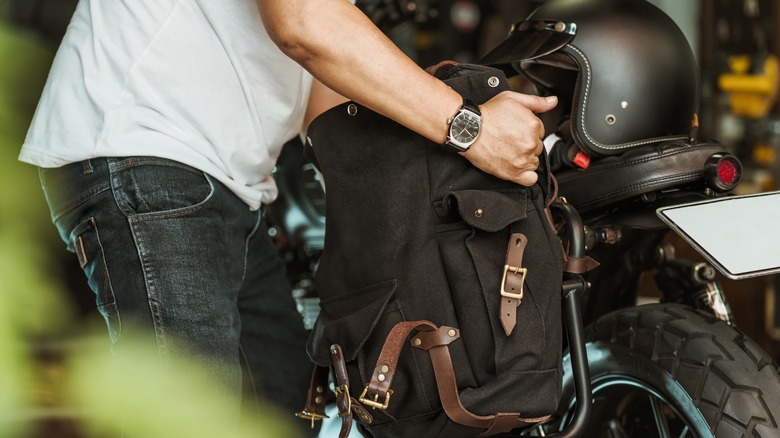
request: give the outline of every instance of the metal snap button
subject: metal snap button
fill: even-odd
[[[480,208],[476,210],[474,214],[475,214],[476,217],[480,218],[482,217],[484,213],[483,209]]]
[[[347,111],[350,116],[355,116],[357,113],[357,106],[354,104],[349,104],[347,108]]]
[[[500,82],[499,78],[495,76],[491,76],[488,80],[488,85],[493,88],[494,88],[498,86]]]

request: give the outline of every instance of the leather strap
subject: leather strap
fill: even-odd
[[[392,394],[390,387],[396,370],[399,355],[406,339],[413,330],[426,331],[434,331],[437,327],[429,321],[411,321],[396,324],[388,335],[377,362],[371,379],[359,399],[360,402],[373,408],[386,409],[389,399]]]
[[[336,380],[336,386],[335,390],[338,413],[342,420],[341,430],[340,428],[339,438],[347,438],[351,430],[352,424],[352,411],[351,409],[352,399],[349,392],[349,381],[345,363],[342,351],[338,344],[334,344],[330,348],[334,373]]]
[[[337,405],[342,422],[339,438],[347,438],[351,430],[353,415],[362,422],[370,423],[374,420],[363,405],[386,410],[392,393],[390,388],[396,369],[399,356],[405,341],[413,331],[417,331],[410,341],[413,347],[428,351],[434,371],[437,387],[444,411],[451,420],[462,425],[484,430],[480,436],[488,436],[508,432],[514,429],[547,420],[549,416],[537,418],[522,418],[519,413],[501,413],[483,416],[476,415],[467,410],[460,401],[455,373],[449,350],[448,345],[461,337],[458,329],[447,326],[438,327],[428,320],[402,322],[395,325],[388,335],[384,344],[371,379],[358,401],[349,395],[349,381],[343,354],[339,345],[335,344],[330,348],[336,384]],[[528,241],[521,239],[523,249]],[[511,253],[516,256],[516,250]],[[314,393],[310,389],[310,396]]]
[[[349,394],[349,380],[342,350],[338,344],[334,344],[330,348],[334,373],[336,380],[336,402],[339,415],[342,419],[342,424],[338,438],[347,438],[351,430],[352,424],[353,416],[363,423],[370,424],[373,420],[371,414],[354,398]]]
[[[422,320],[397,323],[388,335],[384,344],[371,379],[357,402],[351,398],[353,408],[360,403],[379,409],[386,409],[392,394],[390,387],[396,370],[399,356],[405,341],[413,331],[418,330],[411,340],[412,346],[429,352],[436,380],[437,387],[444,411],[451,420],[459,424],[485,430],[480,436],[488,436],[508,432],[516,428],[540,422],[549,418],[549,416],[538,418],[523,418],[517,413],[499,413],[494,415],[478,416],[468,411],[462,404],[459,397],[455,372],[449,352],[448,345],[461,337],[458,329],[447,326],[438,327],[429,321]],[[336,372],[337,381],[346,381],[346,368]],[[343,422],[340,438],[344,438],[349,431],[350,424]],[[339,357],[343,364],[343,358],[339,349],[335,346],[330,349],[334,357]]]
[[[334,374],[337,382],[335,390],[339,415],[342,419],[342,429],[340,436],[347,437],[351,429],[352,419],[356,419],[362,423],[369,424],[373,422],[373,416],[354,398],[349,395],[349,382],[342,352],[340,346],[334,344],[331,348]],[[328,417],[325,412],[327,400],[326,390],[328,386],[328,381],[330,368],[315,365],[312,375],[308,392],[306,405],[303,411],[296,413],[297,417],[311,422],[314,429],[315,422]]]
[[[443,326],[434,331],[419,332],[412,340],[412,346],[429,352],[436,377],[437,387],[444,411],[451,420],[459,424],[485,430],[480,436],[488,436],[508,432],[516,428],[539,422],[549,418],[549,416],[538,418],[523,418],[517,413],[500,413],[493,415],[482,416],[476,415],[467,410],[462,404],[459,397],[456,378],[448,346],[452,342],[460,337],[459,331],[453,327]]]
[[[567,257],[565,261],[564,271],[568,273],[577,274],[582,274],[587,272],[601,265],[595,260],[588,256],[580,258],[571,258]]]
[[[459,64],[458,62],[451,60],[444,60],[435,65],[425,68],[425,71],[431,75],[436,76],[437,72],[441,69],[447,69],[458,66]]]
[[[297,417],[302,419],[311,421],[312,430],[315,426],[315,421],[319,421],[325,418],[329,418],[325,412],[327,397],[326,391],[328,383],[329,368],[315,365],[313,370],[307,397],[307,401],[303,411],[296,413]]]
[[[523,285],[525,278],[525,270],[522,266],[523,253],[528,241],[526,236],[521,233],[513,233],[510,238],[507,251],[506,262],[503,273],[502,287],[501,291],[500,318],[502,325],[507,336],[511,335],[517,321],[516,310],[522,301],[523,291]]]

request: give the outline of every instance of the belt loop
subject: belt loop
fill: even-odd
[[[82,172],[85,176],[86,175],[93,173],[94,169],[90,159],[86,160],[82,161]]]

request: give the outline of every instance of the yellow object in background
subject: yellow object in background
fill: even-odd
[[[730,95],[730,109],[736,115],[749,118],[758,118],[766,116],[771,110],[776,100],[780,78],[780,70],[777,57],[769,54],[765,59],[763,65],[758,73],[750,73],[751,59],[748,55],[730,56],[729,61],[731,72],[723,74],[718,79],[719,88]]]
[[[777,158],[775,150],[771,145],[763,143],[759,143],[754,146],[752,153],[752,159],[758,164],[766,166],[772,166],[777,162]]]

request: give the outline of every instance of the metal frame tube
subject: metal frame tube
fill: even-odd
[[[562,286],[564,319],[566,324],[565,328],[571,357],[572,373],[574,379],[576,407],[571,421],[563,431],[550,435],[556,437],[575,438],[583,436],[589,421],[592,411],[592,392],[586,348],[585,332],[578,293],[583,293],[588,287],[587,283],[581,276],[573,276],[564,281]],[[569,256],[573,258],[580,258],[585,256],[585,235],[583,222],[578,212],[570,204],[559,202],[552,205],[553,209],[562,216],[567,227],[570,251]]]

